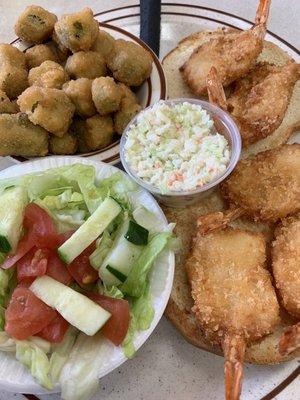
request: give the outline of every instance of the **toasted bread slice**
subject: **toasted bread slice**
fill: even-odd
[[[196,96],[190,90],[183,80],[179,69],[188,59],[191,54],[197,47],[215,37],[222,35],[227,35],[235,31],[234,29],[220,29],[215,31],[205,31],[196,33],[191,35],[179,42],[178,46],[169,53],[163,60],[163,65],[167,80],[168,88],[168,96],[170,99],[175,98],[195,98]],[[296,84],[287,110],[284,118],[280,126],[270,135],[264,139],[257,142],[242,150],[242,158],[269,149],[274,148],[282,144],[287,142],[294,132],[300,130],[300,79]],[[283,65],[292,58],[289,55],[272,42],[265,41],[263,50],[257,61],[263,61],[277,65]],[[207,100],[204,96],[200,98]]]
[[[185,262],[189,252],[192,238],[196,231],[196,222],[198,216],[206,214],[224,209],[223,203],[221,197],[217,191],[204,200],[200,201],[197,205],[189,206],[185,208],[175,208],[163,207],[165,213],[168,220],[176,223],[175,233],[180,239],[182,244],[181,249],[176,256],[176,264],[174,280],[171,296],[167,307],[165,313],[167,317],[190,343],[200,348],[216,354],[223,354],[220,348],[212,347],[201,330],[192,311],[193,302],[185,270]],[[296,351],[288,356],[283,357],[279,354],[278,347],[279,340],[284,328],[296,322],[283,310],[281,310],[281,323],[274,333],[247,347],[245,359],[249,362],[259,364],[275,364],[295,358],[300,355],[300,350]],[[232,226],[253,231],[263,232],[268,240],[272,240],[272,230],[268,225],[264,224],[253,223],[245,219],[240,219],[231,224]]]

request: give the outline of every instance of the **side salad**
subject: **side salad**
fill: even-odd
[[[85,399],[92,393],[98,382],[97,369],[97,359],[104,336],[115,346],[122,346],[125,356],[130,358],[135,354],[134,342],[135,332],[150,328],[154,313],[150,292],[149,273],[155,260],[162,251],[169,246],[175,246],[171,223],[168,229],[162,229],[158,218],[141,204],[137,205],[133,197],[137,187],[120,172],[96,182],[94,166],[74,163],[73,165],[50,169],[43,172],[0,181],[0,350],[12,353],[25,366],[40,385],[50,390],[60,381],[63,399]],[[72,375],[69,371],[62,373],[64,367],[70,370],[70,364],[74,366]]]

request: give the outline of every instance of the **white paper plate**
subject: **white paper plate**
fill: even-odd
[[[169,298],[172,286],[174,270],[174,254],[170,251],[163,251],[155,263],[150,276],[151,290],[155,312],[155,316],[149,329],[136,334],[135,345],[136,349],[140,348],[155,328],[161,318]],[[106,177],[119,170],[114,167],[104,163],[82,158],[66,157],[48,157],[50,158],[41,159],[16,165],[4,170],[0,174],[0,179],[22,175],[34,172],[42,171],[47,169],[76,163],[80,163],[94,166],[96,170],[96,176],[98,180]],[[21,393],[40,394],[49,392],[41,388],[33,379],[24,367],[13,357],[0,351],[0,388],[9,391]],[[121,348],[113,346],[108,340],[104,339],[103,347],[103,361],[99,362],[99,378],[103,377],[126,361]],[[136,194],[134,201],[139,204],[143,204],[157,216],[161,222],[161,228],[167,227],[167,221],[162,211],[157,203],[151,195],[141,188]],[[60,387],[58,387],[52,392],[58,392]]]

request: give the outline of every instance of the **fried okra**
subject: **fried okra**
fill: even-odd
[[[40,44],[32,47],[28,49],[25,53],[26,60],[28,69],[34,68],[40,66],[43,62],[47,61],[51,60],[49,61],[59,62],[59,58],[56,51],[54,50],[53,46],[52,46],[48,44]]]
[[[76,153],[78,145],[77,138],[72,133],[68,132],[62,137],[58,137],[51,135],[49,142],[49,147],[50,153],[58,155],[71,155]]]
[[[141,109],[141,106],[137,103],[133,102],[129,99],[125,97],[121,101],[121,103],[120,110],[115,113],[114,116],[114,128],[117,133],[121,135],[123,134],[124,130],[128,124]]]
[[[75,107],[66,94],[61,90],[49,88],[44,88],[36,86],[31,86],[24,91],[19,97],[17,102],[20,107],[20,110],[28,115],[30,121],[37,125],[43,126],[43,128],[57,136],[62,137],[67,132],[72,120],[75,109]]]
[[[11,65],[7,63],[0,66],[0,90],[4,91],[10,99],[14,99],[25,90],[28,86],[28,73],[25,69]]]
[[[115,40],[114,50],[108,58],[108,67],[112,72],[115,79],[129,86],[139,86],[150,76],[152,68],[152,58],[149,52],[139,45],[133,42],[126,41],[122,39]]]
[[[118,84],[119,90],[120,88],[122,98],[126,97],[128,99],[135,103],[138,103],[135,93],[126,85],[122,83],[119,82]]]
[[[48,132],[40,126],[37,126],[30,122],[26,114],[20,113],[16,114],[0,114],[0,156],[6,156],[10,155],[27,157],[38,156],[45,156],[48,152]]]
[[[26,69],[26,58],[24,53],[15,47],[9,44],[4,43],[0,43],[0,67],[5,64],[9,64],[15,67]]]
[[[100,30],[97,37],[95,42],[94,43],[91,48],[92,51],[95,51],[101,53],[106,60],[108,59],[109,55],[111,55],[114,49],[114,47],[115,39],[107,32],[103,30]]]
[[[68,82],[63,85],[63,89],[64,91],[72,101],[75,106],[75,113],[82,117],[90,117],[96,114],[96,109],[92,99],[92,94],[91,90],[92,86],[92,80],[85,78],[80,78],[76,80],[72,80]]]
[[[58,40],[61,44],[72,51],[73,53],[81,50],[85,51],[89,50],[95,41],[97,37],[99,29],[97,21],[93,17],[93,11],[87,7],[79,12],[62,16],[56,23],[54,27],[55,33]]]
[[[10,100],[6,94],[3,90],[0,90],[0,114],[4,113],[11,114],[16,113],[18,112],[18,108],[16,103]]]
[[[99,53],[91,51],[83,52],[85,51],[81,51],[74,54],[68,58],[65,67],[68,74],[73,78],[77,79],[82,77],[90,79],[93,79],[98,77],[105,76],[107,72],[105,60],[103,56]]]
[[[56,15],[50,12],[39,6],[33,5],[27,7],[24,11],[19,17],[15,25],[15,33],[23,40],[27,42],[36,44],[41,43],[48,39],[51,35],[53,31],[57,19]]]
[[[78,139],[79,151],[84,152],[97,150],[104,147],[108,145],[112,142],[113,132],[113,122],[111,116],[100,116],[98,114],[85,120],[80,119],[76,119],[72,125],[72,131],[77,135]]]
[[[63,67],[59,64],[53,61],[44,61],[40,66],[33,68],[29,71],[29,75],[28,78],[30,86],[34,85],[43,87],[61,89],[62,85],[69,80],[69,75],[65,72]]]
[[[93,101],[100,115],[104,115],[109,114],[116,111],[120,108],[120,105],[122,94],[120,87],[116,84],[113,78],[109,77],[101,77],[94,80],[92,84],[92,95]]]

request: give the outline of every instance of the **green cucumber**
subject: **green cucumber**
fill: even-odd
[[[127,278],[128,277],[121,272],[114,268],[109,265],[107,265],[106,268],[109,272],[115,276],[119,281],[123,283]]]
[[[63,317],[67,321],[81,331],[90,336],[94,335],[107,321],[111,317],[110,313],[94,302],[87,297],[65,285],[46,275],[38,278],[31,284],[29,289],[40,299],[49,306],[57,310]]]
[[[25,208],[28,203],[28,199],[26,190],[22,187],[15,187],[6,189],[0,197],[0,252],[7,253],[10,251],[14,252],[15,251],[21,235]]]
[[[149,231],[140,225],[135,222],[131,220],[130,219],[128,229],[125,235],[125,238],[132,243],[136,245],[147,245],[148,241]]]
[[[63,245],[59,247],[58,252],[59,256],[66,264],[70,263],[90,245],[93,241],[97,239],[114,218],[121,212],[121,208],[117,202],[109,197],[103,201],[95,211]]]

